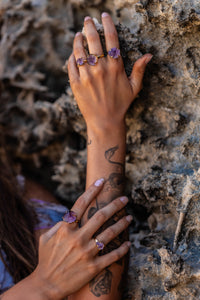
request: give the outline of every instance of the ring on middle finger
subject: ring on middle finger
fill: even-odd
[[[104,56],[104,54],[99,55],[93,54],[91,54],[86,57],[88,58],[78,58],[76,61],[78,67],[82,66],[87,62],[89,65],[94,66],[97,64],[99,58],[103,58]]]

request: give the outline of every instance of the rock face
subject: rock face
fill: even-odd
[[[111,13],[116,23],[120,22],[118,29],[125,67],[128,75],[135,60],[142,54],[149,52],[155,55],[147,69],[144,80],[144,88],[132,105],[127,115],[127,155],[126,159],[127,181],[126,189],[131,201],[129,209],[135,217],[130,231],[132,244],[129,273],[129,281],[123,299],[150,300],[200,299],[200,290],[199,286],[200,274],[199,248],[200,242],[200,135],[200,7],[200,0],[114,0],[100,1],[82,0],[78,1],[16,0],[1,0],[0,5],[0,78],[1,98],[0,121],[3,126],[10,129],[6,136],[7,150],[12,157],[18,170],[29,173],[32,171],[36,177],[54,189],[62,201],[72,203],[84,189],[86,158],[86,139],[85,124],[73,98],[66,75],[62,68],[71,51],[74,32],[82,28],[83,17],[88,14],[100,20],[100,13],[105,10]],[[103,36],[101,28],[99,33]]]

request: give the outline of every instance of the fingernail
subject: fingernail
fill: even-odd
[[[102,179],[98,179],[94,184],[97,188],[98,187],[102,185],[104,181],[104,178],[100,178]]]
[[[147,54],[146,56],[145,63],[148,64],[152,58],[154,56],[151,54]]]
[[[128,198],[126,197],[121,197],[120,200],[122,202],[125,204],[128,203]]]
[[[77,36],[81,35],[81,32],[77,32],[75,36]]]
[[[103,12],[102,15],[103,18],[106,17],[110,16],[109,15],[107,12]]]
[[[125,244],[129,247],[131,246],[131,242],[129,241]]]
[[[129,222],[130,222],[134,219],[133,218],[131,215],[127,215],[129,216],[126,216],[126,220]]]
[[[84,18],[84,21],[87,21],[91,19],[91,17],[87,16]]]

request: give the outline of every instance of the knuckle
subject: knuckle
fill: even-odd
[[[121,255],[119,250],[116,250],[116,251],[114,255],[114,260],[117,261],[121,258]]]
[[[110,227],[107,229],[107,234],[106,234],[108,238],[112,238],[116,236],[116,230],[115,232],[114,228]]]
[[[77,200],[78,206],[82,208],[83,207],[84,207],[86,203],[86,198],[87,200],[88,196],[86,192],[80,196]]]
[[[82,259],[85,261],[90,261],[91,259],[91,255],[89,251],[87,250],[89,249],[85,249],[84,251],[83,249],[82,255]]]
[[[90,273],[90,274],[94,275],[98,273],[100,270],[99,265],[95,262],[93,262],[89,265],[88,269]]]
[[[85,72],[84,76],[82,77],[82,81],[85,85],[89,86],[87,85],[92,85],[92,78],[91,74],[90,74],[87,72]]]
[[[98,35],[94,33],[90,33],[89,35],[88,33],[88,39],[91,40],[89,41],[93,43],[94,41],[95,43],[98,37]]]
[[[109,68],[111,73],[114,75],[116,75],[119,71],[120,70],[119,65],[116,61],[111,61]],[[112,57],[111,59],[113,60]]]
[[[101,222],[102,221],[106,220],[107,218],[106,214],[104,210],[99,210],[96,214],[96,216],[97,220]]]
[[[107,38],[110,40],[116,41],[117,35],[116,31],[114,30],[112,30],[107,33]]]
[[[94,74],[98,76],[98,78],[103,78],[105,73],[104,70],[103,66],[100,64],[99,65],[99,60],[98,63],[95,67],[94,70]]]
[[[61,237],[66,236],[68,234],[69,230],[67,224],[64,222],[60,222],[62,223],[59,229],[58,230],[57,234]]]

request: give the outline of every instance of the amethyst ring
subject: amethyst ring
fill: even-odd
[[[108,51],[108,55],[112,58],[116,59],[120,57],[121,56],[120,53],[120,49],[119,49],[115,47],[113,48],[112,48]]]
[[[67,211],[65,215],[62,217],[63,221],[64,221],[70,224],[75,223],[79,223],[79,219],[78,221],[77,216],[75,212],[70,210],[68,211]]]
[[[105,57],[104,56],[104,54],[99,55],[93,54],[88,55],[86,58],[78,58],[76,61],[78,67],[82,66],[87,62],[89,65],[94,66],[97,64],[99,58]]]
[[[95,242],[98,249],[100,251],[104,249],[105,245],[96,238],[95,237]]]

